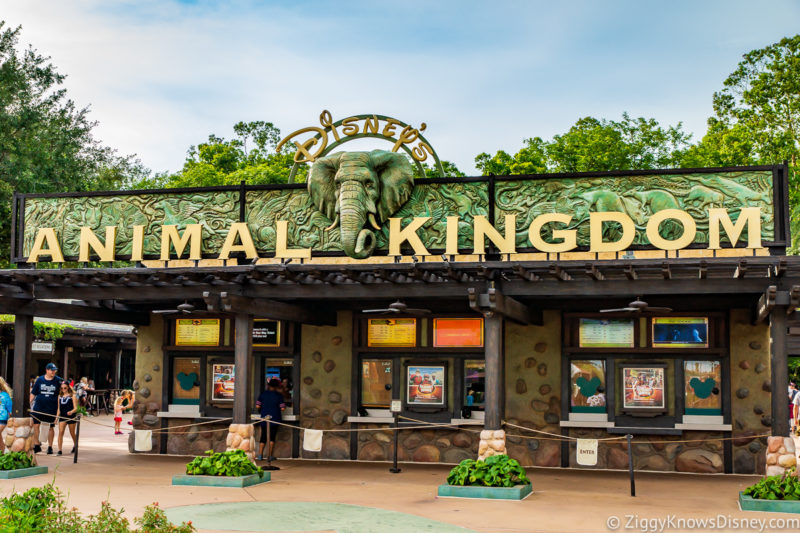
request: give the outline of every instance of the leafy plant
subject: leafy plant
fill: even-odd
[[[800,500],[800,479],[796,474],[794,468],[787,470],[782,476],[770,476],[766,477],[755,484],[745,489],[743,493],[756,499],[771,500]]]
[[[199,456],[186,465],[186,474],[191,475],[230,476],[244,476],[254,474],[258,474],[259,477],[263,477],[263,470],[252,462],[242,450],[232,450],[216,453],[211,450],[207,450],[205,456]]]
[[[464,460],[451,470],[447,478],[447,484],[452,485],[473,485],[493,487],[511,487],[521,484],[529,484],[530,482],[523,468],[518,461],[510,458],[506,455],[495,455],[482,460],[474,460],[468,459]]]
[[[14,470],[33,467],[32,457],[24,452],[11,452],[4,454],[0,454],[0,470],[6,471],[9,470]]]

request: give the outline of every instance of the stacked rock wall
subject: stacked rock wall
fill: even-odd
[[[163,363],[163,345],[164,319],[159,315],[151,315],[151,323],[147,326],[139,326],[137,330],[137,341],[135,365],[135,379],[133,385],[135,393],[135,400],[133,410],[133,428],[140,430],[153,430],[160,429],[160,420],[156,413],[162,410],[162,381],[164,372]],[[152,451],[147,453],[160,453],[160,437],[157,433],[152,435]],[[132,432],[129,436],[128,447],[130,452],[134,452],[134,438]]]
[[[255,460],[256,444],[254,437],[254,426],[251,424],[230,424],[229,429],[222,446],[223,450],[243,450],[251,461]],[[216,432],[221,435],[225,435],[225,432]]]
[[[470,426],[459,430],[437,428],[418,430],[401,430],[399,436],[398,461],[435,462],[456,464],[465,459],[477,459],[480,426]],[[394,432],[385,426],[375,425],[360,425],[359,428],[372,429],[376,431],[363,431],[358,433],[358,459],[369,461],[393,461],[394,445]]]
[[[800,437],[788,437],[772,436],[768,438],[766,456],[766,475],[782,475],[788,470],[797,466],[800,461]]]
[[[4,433],[0,438],[4,438],[7,450],[13,452],[27,452],[32,458],[34,466],[36,463],[36,455],[32,452],[34,439],[33,426],[33,418],[9,418]]]

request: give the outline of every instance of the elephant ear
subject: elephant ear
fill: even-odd
[[[414,186],[413,170],[407,158],[403,154],[380,150],[373,150],[371,154],[372,164],[379,177],[380,187],[380,193],[377,205],[377,213],[380,221],[383,222],[393,215],[409,198]]]
[[[334,179],[340,163],[342,152],[330,156],[318,158],[313,164],[310,171],[308,179],[308,189],[312,202],[318,210],[331,220],[335,219],[336,199],[336,188]]]

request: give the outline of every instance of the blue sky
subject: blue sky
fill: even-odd
[[[581,116],[616,119],[623,113],[654,118],[664,125],[680,122],[699,138],[712,111],[711,98],[744,53],[800,32],[800,2],[773,0],[769,2],[737,1],[492,1],[318,2],[103,1],[37,2],[0,0],[0,17],[12,26],[23,25],[22,40],[51,58],[67,79],[69,94],[80,106],[91,105],[91,117],[99,122],[96,136],[122,153],[135,153],[154,171],[178,170],[190,145],[204,141],[210,133],[229,137],[236,121],[271,120],[284,134],[317,123],[320,111],[328,108],[336,119],[355,114],[372,113],[388,115],[414,125],[427,123],[426,136],[442,158],[452,160],[467,174],[475,173],[474,156],[482,151],[517,151],[525,138],[563,133]]]

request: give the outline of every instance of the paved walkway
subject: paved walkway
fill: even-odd
[[[51,475],[0,482],[0,495],[41,485],[52,479],[69,496],[69,502],[85,513],[98,512],[101,501],[108,499],[115,507],[123,507],[129,516],[140,516],[145,506],[156,501],[174,516],[195,516],[200,522],[208,511],[225,510],[216,514],[236,523],[232,508],[204,506],[201,513],[179,506],[241,502],[259,502],[255,509],[261,529],[252,531],[268,531],[269,518],[290,513],[289,507],[260,507],[270,503],[293,502],[310,518],[302,526],[319,530],[362,533],[336,520],[347,515],[360,519],[370,514],[359,508],[333,512],[336,506],[307,507],[314,502],[359,506],[384,510],[373,514],[375,524],[384,523],[388,516],[401,521],[407,531],[446,531],[422,525],[432,520],[489,533],[607,531],[606,522],[610,516],[618,516],[624,525],[627,515],[635,515],[640,520],[674,516],[688,518],[787,518],[793,515],[742,512],[738,510],[737,493],[758,479],[754,476],[717,475],[637,474],[637,498],[630,498],[627,474],[622,472],[530,469],[534,493],[523,502],[502,502],[436,498],[436,489],[445,479],[450,467],[442,465],[403,464],[401,474],[388,473],[389,464],[316,461],[277,461],[282,470],[273,472],[271,482],[245,489],[171,486],[171,475],[183,473],[187,458],[127,454],[127,436],[115,436],[112,429],[83,423],[79,464],[73,464],[71,456],[38,455],[40,464],[50,467]],[[113,424],[110,415],[90,419],[109,426]],[[406,518],[382,512],[389,511],[414,515]],[[71,450],[71,441],[66,436],[65,450]],[[293,525],[282,521],[273,526],[288,527]],[[218,528],[226,524],[215,522],[208,527]],[[246,519],[253,514],[248,510],[241,518]],[[640,526],[631,531],[651,531]],[[289,528],[282,531],[303,531]]]

